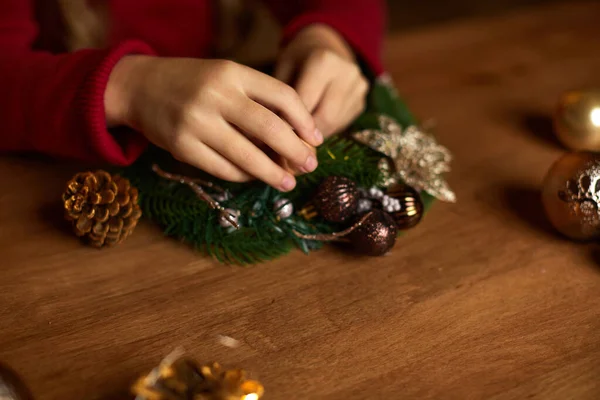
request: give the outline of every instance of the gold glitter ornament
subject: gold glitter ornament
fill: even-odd
[[[573,91],[565,93],[561,97],[553,119],[555,129],[558,139],[567,147],[573,150],[600,151],[600,89],[595,90]]]
[[[258,400],[264,395],[264,387],[257,381],[247,379],[245,371],[238,369],[225,370],[219,363],[200,365],[193,360],[181,356],[177,353],[173,353],[148,375],[139,379],[132,388],[137,400]]]
[[[443,201],[456,202],[456,197],[442,176],[443,173],[450,171],[451,154],[448,149],[438,144],[432,136],[425,133],[416,126],[411,126],[403,131],[401,126],[391,118],[380,114],[379,119],[380,128],[376,130],[371,129],[357,132],[352,135],[355,140],[386,156],[393,162],[395,170],[391,176],[397,181],[403,182],[419,191],[424,191]],[[386,178],[387,183],[392,183],[390,179]]]
[[[554,163],[547,174],[543,184],[542,200],[548,218],[554,227],[564,235],[574,240],[586,241],[594,239],[600,236],[600,216],[599,212],[600,194],[600,156],[592,153],[581,152],[567,153]]]
[[[347,235],[354,249],[363,254],[371,256],[380,256],[385,254],[391,250],[396,242],[397,234],[397,228],[394,219],[389,214],[379,210],[371,210],[368,215],[369,215],[363,223]]]

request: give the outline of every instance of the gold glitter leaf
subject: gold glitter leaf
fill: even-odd
[[[415,126],[409,126],[404,132],[401,126],[391,118],[381,114],[379,118],[380,130],[364,130],[352,134],[355,140],[386,156],[393,164],[395,170],[391,172],[386,171],[386,186],[400,180],[419,191],[424,191],[443,201],[450,202],[456,202],[456,197],[441,174],[450,171],[450,164],[452,156],[448,149],[437,143],[433,137]]]

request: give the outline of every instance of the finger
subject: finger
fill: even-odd
[[[365,102],[357,100],[347,106],[347,107],[341,116],[339,120],[339,125],[334,134],[345,130],[364,112],[365,108]]]
[[[358,117],[362,113],[366,110],[367,97],[369,92],[370,86],[369,81],[365,78],[361,76],[359,80],[356,84],[354,88],[354,94],[350,95],[354,99],[354,118]]]
[[[336,68],[332,64],[336,61],[326,53],[318,53],[309,59],[301,73],[299,78],[295,86],[298,94],[310,113],[314,112],[324,95],[330,84],[335,77]]]
[[[241,133],[224,120],[220,120],[218,127],[219,135],[212,135],[206,138],[206,144],[245,172],[259,179],[277,189],[286,192],[291,190],[296,186],[295,178],[278,165]]]
[[[275,78],[281,81],[289,84],[292,80],[295,68],[294,62],[290,59],[281,59],[277,64],[274,73]]]
[[[347,101],[344,110],[343,114],[341,117],[341,129],[344,129],[358,117],[364,110],[366,106],[366,98],[369,87],[368,81],[360,75],[351,86],[346,96]]]
[[[261,105],[247,98],[234,102],[240,105],[225,111],[223,115],[226,120],[237,127],[250,136],[250,140],[254,139],[258,139],[284,158],[288,160],[299,169],[303,172],[308,173],[314,171],[317,166],[317,159],[309,149],[303,142],[293,131],[289,125],[272,112]]]
[[[190,136],[182,139],[174,152],[174,156],[179,160],[204,171],[220,179],[235,182],[245,182],[253,179],[251,176],[202,142]]]
[[[305,105],[309,112],[313,113],[323,98],[333,78],[330,71],[322,68],[317,68],[315,64],[308,66],[301,74],[296,87],[298,94]]]
[[[252,99],[272,110],[279,111],[285,119],[294,129],[299,136],[311,145],[316,146],[320,145],[323,141],[323,136],[316,128],[315,121],[294,89],[280,81],[267,75],[248,68],[248,79],[245,81],[249,83],[245,87],[246,94]]]
[[[336,132],[340,125],[340,119],[346,107],[346,95],[348,86],[347,82],[337,79],[328,87],[317,109],[314,114],[316,124],[326,137],[331,135]]]

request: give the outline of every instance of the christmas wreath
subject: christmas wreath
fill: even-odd
[[[129,235],[134,226],[128,210],[133,208],[127,202],[138,203],[143,215],[163,227],[166,235],[178,238],[224,263],[251,264],[280,257],[296,247],[306,253],[321,248],[324,242],[333,241],[347,243],[352,250],[369,255],[383,255],[392,248],[399,233],[415,226],[436,198],[452,202],[456,199],[442,176],[449,170],[451,154],[422,128],[398,95],[388,77],[376,79],[369,94],[366,109],[346,133],[329,139],[317,149],[319,166],[314,172],[297,177],[297,186],[292,192],[282,193],[261,182],[238,184],[221,181],[177,162],[166,151],[152,147],[133,165],[119,172],[113,183],[101,173],[75,176],[63,198],[68,216],[80,236],[89,236],[96,246],[118,243]],[[118,186],[128,191],[126,197],[119,196]],[[112,194],[101,188],[110,187],[116,191]],[[92,195],[94,191],[107,192],[102,196]],[[134,212],[136,223],[140,213]],[[122,212],[112,214],[113,209]]]

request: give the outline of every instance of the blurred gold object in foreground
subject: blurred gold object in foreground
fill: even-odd
[[[590,90],[572,91],[565,93],[561,98],[554,116],[554,125],[558,139],[567,147],[574,150],[584,150],[596,152],[600,152],[600,89]]]
[[[227,370],[217,363],[201,365],[188,358],[180,357],[177,353],[165,358],[161,364],[146,376],[139,379],[133,387],[133,393],[137,396],[135,400],[259,400],[264,393],[264,387],[257,381],[246,379],[246,372],[240,369]]]
[[[29,390],[16,372],[11,369],[7,366],[0,364],[0,400],[32,400],[32,396]]]

